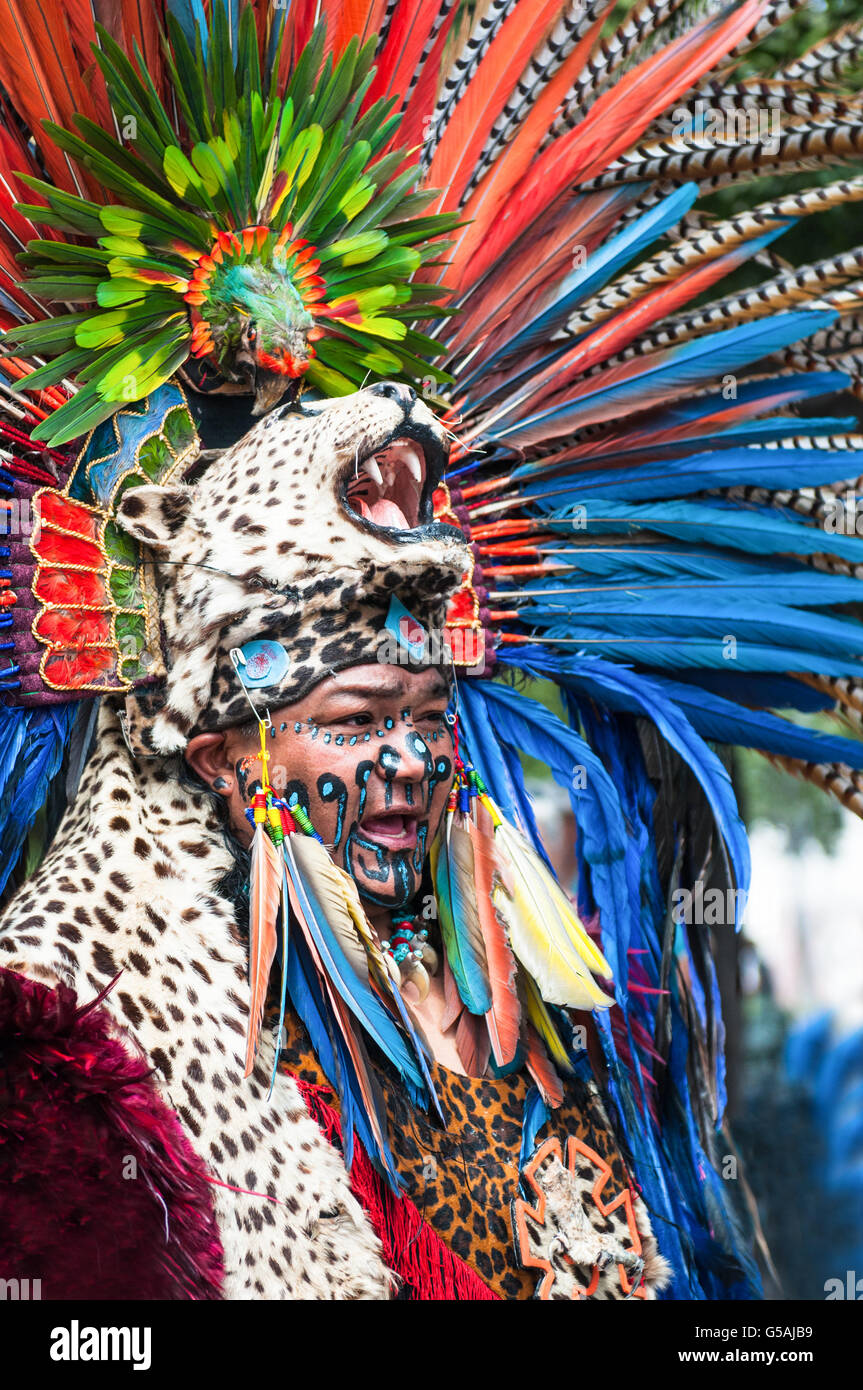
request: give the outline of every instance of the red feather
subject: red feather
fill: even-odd
[[[111,625],[107,613],[82,610],[49,609],[40,613],[33,624],[34,635],[45,642],[68,649],[80,650],[93,644],[112,645]]]
[[[428,184],[445,190],[440,207],[453,207],[457,205],[493,125],[536,49],[558,20],[561,0],[518,0],[499,28],[458,105],[456,118],[447,125],[430,166]],[[534,204],[534,208],[547,205],[546,199]],[[447,284],[454,283],[448,270]]]
[[[94,572],[66,571],[62,569],[40,568],[33,589],[35,597],[45,603],[63,605],[72,608],[85,605],[95,605],[107,611],[109,603],[102,575]]]
[[[531,223],[537,208],[553,202],[566,187],[589,180],[608,166],[641,135],[655,117],[680,97],[738,43],[764,12],[767,0],[747,0],[722,23],[711,17],[621,77],[610,90],[598,98],[583,121],[559,139],[530,164],[529,170],[502,208],[499,202],[476,209],[473,222],[460,234],[447,271],[447,283],[458,290],[467,274],[475,282]]]
[[[582,72],[608,14],[614,8],[615,0],[611,0],[581,39],[553,79],[547,85],[519,127],[514,138],[499,156],[468,201],[464,209],[465,219],[480,219],[494,238],[495,217],[511,192],[527,174],[540,148],[556,110],[567,94],[575,77]],[[468,260],[462,258],[459,247],[452,251],[453,266],[447,270],[447,283],[456,287],[468,276],[475,281],[477,273]],[[550,199],[540,206],[553,203]]]
[[[121,686],[116,674],[116,652],[112,649],[90,647],[71,656],[62,652],[52,652],[47,655],[44,664],[45,676],[58,687],[69,689],[82,689],[95,685]]]
[[[409,89],[420,62],[435,19],[440,9],[440,0],[419,0],[419,3],[399,4],[392,15],[383,48],[375,62],[376,73],[364,102],[364,110],[381,97],[403,96]],[[377,23],[383,18],[384,7],[380,7]],[[399,145],[404,143],[404,135],[398,132]]]

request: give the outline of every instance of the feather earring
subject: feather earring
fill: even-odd
[[[270,834],[281,862],[286,897],[297,932],[289,950],[302,954],[298,970],[289,962],[286,986],[313,1039],[328,1039],[323,1055],[316,1043],[319,1059],[340,1096],[346,1131],[357,1131],[372,1156],[396,1188],[398,1180],[386,1136],[386,1119],[378,1087],[362,1036],[366,1032],[397,1069],[413,1102],[426,1107],[430,1099],[440,1111],[427,1063],[426,1046],[413,1024],[400,994],[398,968],[378,946],[351,877],[332,861],[302,806],[289,804],[270,795],[268,814]]]
[[[244,1075],[248,1077],[252,1072],[260,1035],[270,973],[277,949],[276,921],[283,896],[282,889],[284,876],[280,860],[267,829],[267,802],[270,789],[267,774],[266,726],[262,720],[259,725],[261,745],[262,788],[254,797],[251,817],[255,828],[251,856],[250,883],[249,960],[250,999]]]

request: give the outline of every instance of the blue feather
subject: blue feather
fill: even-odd
[[[203,50],[203,57],[206,62],[209,32],[202,0],[167,0],[167,9],[176,19],[194,55],[196,48],[197,35],[200,34]]]
[[[464,895],[476,886],[464,883],[451,872],[452,864],[449,852],[448,839],[455,813],[447,811],[442,841],[438,849],[435,870],[435,885],[440,927],[448,962],[457,986],[460,997],[468,1011],[477,1016],[486,1015],[493,1005],[488,979],[484,972],[485,960],[480,958],[464,925]]]
[[[626,982],[626,952],[629,942],[631,904],[624,861],[627,845],[626,829],[618,795],[608,772],[586,741],[536,701],[496,682],[478,681],[473,684],[472,695],[480,696],[485,702],[492,727],[501,742],[548,765],[556,781],[569,792],[579,830],[583,854],[590,867],[593,890],[600,911],[604,951],[612,967],[615,982]],[[576,769],[584,769],[585,777],[574,777]]]
[[[821,612],[789,607],[761,597],[761,586],[710,585],[641,585],[636,588],[597,586],[575,591],[552,584],[540,591],[541,601],[519,605],[518,612],[524,621],[541,625],[577,641],[583,632],[611,638],[639,639],[676,638],[682,631],[698,641],[714,637],[719,645],[734,637],[738,647],[719,653],[727,665],[731,661],[747,662],[740,649],[745,644],[799,651],[806,664],[792,664],[787,669],[822,670],[817,661],[834,653],[848,653],[849,670],[858,668],[863,654],[863,624],[853,619],[836,618]],[[530,584],[523,590],[526,598],[534,591]]]
[[[51,782],[60,770],[64,753],[78,709],[77,702],[36,709],[0,708],[0,892],[4,889],[23,849],[25,840],[38,812],[45,802]]]
[[[531,1086],[525,1097],[523,1109],[522,1134],[519,1162],[519,1169],[523,1170],[536,1148],[537,1133],[547,1124],[550,1114],[550,1110],[536,1086]]]
[[[534,592],[550,584],[568,587],[579,583],[578,574],[611,580],[617,586],[628,588],[643,584],[646,578],[661,580],[673,579],[675,586],[693,587],[692,580],[746,583],[750,593],[761,591],[762,581],[770,585],[781,585],[784,593],[794,593],[793,602],[806,606],[858,601],[863,592],[863,580],[823,573],[785,556],[778,558],[752,556],[708,547],[698,549],[670,541],[603,542],[599,538],[589,543],[545,552],[545,558],[549,565],[548,580],[543,576],[518,587],[518,594]]]
[[[505,818],[527,835],[548,867],[552,866],[542,842],[530,798],[525,786],[524,775],[518,756],[500,745],[493,728],[482,692],[477,690],[475,681],[469,679],[459,687],[458,720],[476,769]]]
[[[328,923],[324,909],[316,893],[314,883],[299,873],[291,848],[291,837],[287,836],[283,846],[290,880],[295,890],[306,922],[329,979],[349,1009],[397,1069],[402,1077],[414,1104],[425,1104],[427,1097],[423,1076],[394,1022],[372,991],[356,974]]]
[[[837,481],[837,469],[845,476],[857,476],[863,469],[854,461],[863,455],[863,451],[843,451],[839,457],[834,449],[767,448],[752,444],[740,447],[727,447],[684,457],[631,465],[624,471],[611,461],[608,467],[598,466],[588,471],[582,467],[567,475],[531,483],[521,491],[524,504],[534,503],[542,510],[558,505],[554,499],[572,496],[573,487],[619,500],[643,501],[684,496],[706,490],[743,486],[757,486],[772,490],[828,485]]]
[[[696,732],[682,710],[652,681],[621,667],[597,660],[585,660],[558,664],[557,680],[604,705],[647,717],[653,722],[662,736],[687,764],[702,786],[729,853],[737,886],[747,893],[750,874],[750,854],[745,828],[740,818],[729,774],[713,752]],[[517,664],[538,675],[549,675],[547,660],[541,652],[535,655],[531,649],[517,653]]]
[[[863,768],[863,742],[830,735],[795,724],[768,712],[746,708],[701,687],[697,688],[659,676],[651,678],[687,716],[693,726],[703,737],[719,742],[744,746],[810,762],[842,762],[856,768]]]
[[[556,402],[521,421],[505,424],[516,414],[516,408],[505,413],[488,432],[492,439],[505,439],[521,447],[562,434],[568,434],[589,423],[620,417],[630,409],[645,409],[669,392],[686,390],[736,370],[833,324],[837,316],[833,311],[801,310],[769,316],[649,354],[640,360],[641,369],[618,383],[606,381],[603,373],[579,383],[577,398]]]
[[[602,287],[624,266],[684,216],[699,194],[696,183],[686,183],[679,187],[638,218],[624,226],[623,230],[594,249],[583,263],[562,279],[555,282],[547,297],[545,307],[539,308],[531,322],[481,365],[485,374],[501,359],[516,353],[524,353],[548,340],[570,317],[576,306]],[[778,235],[785,228],[777,228],[770,237]],[[574,346],[571,339],[566,346]]]
[[[393,1157],[387,1143],[379,1148],[365,1114],[361,1091],[352,1060],[331,1017],[302,933],[297,931],[288,958],[287,983],[293,1005],[304,1024],[321,1067],[340,1099],[341,1123],[344,1160],[348,1170],[352,1165],[354,1133],[359,1137],[370,1158],[385,1175],[393,1191],[399,1193],[402,1182],[397,1173]]]
[[[751,504],[741,505],[722,499],[678,499],[639,504],[609,498],[581,497],[578,501],[543,518],[543,526],[570,536],[574,530],[584,534],[637,534],[646,529],[703,546],[730,548],[759,555],[778,554],[834,554],[853,563],[860,561],[860,538],[808,525],[796,514],[778,508]]]
[[[835,703],[830,696],[807,685],[791,676],[754,673],[735,673],[696,670],[676,673],[680,682],[732,701],[771,710],[791,709],[807,713],[813,713],[831,709]],[[653,678],[662,681],[667,679],[654,673]]]
[[[610,616],[604,628],[580,624],[575,638],[571,624],[550,625],[542,630],[549,642],[558,642],[596,654],[605,653],[622,661],[675,671],[685,667],[728,669],[732,660],[739,671],[787,673],[792,670],[838,677],[863,676],[863,663],[848,658],[831,660],[823,656],[736,637],[733,649],[719,636],[690,638],[675,636],[673,620],[665,623],[666,635],[614,635],[614,622]]]

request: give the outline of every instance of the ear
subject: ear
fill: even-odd
[[[227,797],[233,791],[235,782],[234,767],[227,746],[225,733],[212,732],[194,736],[187,744],[184,751],[185,760],[201,779],[214,790]]]
[[[116,514],[116,523],[130,535],[156,549],[167,549],[186,521],[192,496],[192,489],[182,486],[144,485],[128,489],[120,501]]]

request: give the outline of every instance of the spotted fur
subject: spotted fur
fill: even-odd
[[[378,1242],[353,1194],[340,1156],[322,1137],[289,1077],[280,1075],[269,1104],[267,1094],[274,1040],[264,1035],[255,1073],[243,1081],[243,1056],[248,1017],[245,944],[236,927],[231,904],[215,891],[232,860],[204,795],[198,798],[173,780],[163,759],[135,764],[123,740],[115,711],[101,710],[97,749],[89,763],[79,791],[40,870],[15,896],[0,927],[0,963],[41,982],[71,984],[84,1003],[122,973],[104,1003],[128,1048],[149,1058],[162,1099],[174,1108],[196,1152],[208,1164],[226,1268],[224,1297],[234,1299],[386,1299],[392,1290]]]

